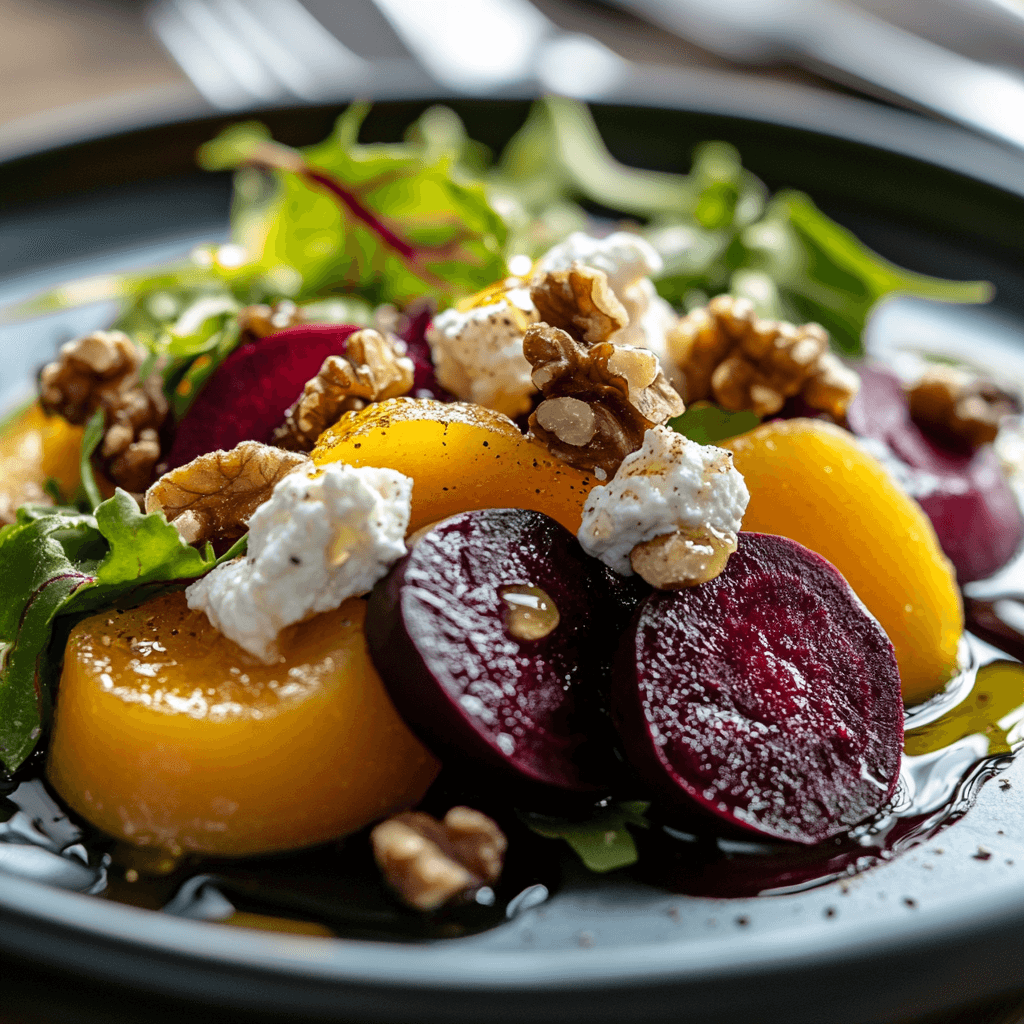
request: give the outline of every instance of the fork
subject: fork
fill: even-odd
[[[586,98],[605,96],[630,76],[631,65],[590,35],[562,31],[527,0],[348,0],[345,5],[346,17],[360,5],[391,25],[410,57],[365,59],[343,43],[298,0],[155,0],[146,12],[152,30],[203,96],[216,108],[232,110],[256,106],[316,101],[355,95],[417,95],[441,90],[472,94],[542,88]]]
[[[616,5],[737,63],[763,64],[790,59],[836,81],[937,114],[1018,149],[1024,148],[1024,86],[1015,75],[958,54],[842,0],[616,0]]]
[[[226,110],[299,101],[313,102],[341,93],[359,92],[381,71],[340,42],[297,0],[158,0],[146,10],[151,29],[204,97],[215,107]]]

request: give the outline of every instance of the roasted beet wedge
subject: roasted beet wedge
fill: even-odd
[[[793,541],[773,535],[742,533],[724,572],[711,582],[679,591],[656,591],[646,600],[619,648],[611,707],[628,761],[658,794],[699,826],[710,818],[745,831],[805,844],[819,843],[866,819],[892,796],[898,779],[903,733],[899,675],[889,639],[831,563]]]
[[[268,441],[275,428],[283,422],[286,411],[299,396],[306,382],[318,373],[323,362],[331,354],[344,354],[348,337],[359,328],[351,325],[309,324],[292,327],[236,349],[216,370],[177,427],[166,467],[171,469],[184,464],[199,456],[219,449],[230,450],[243,440]]]
[[[417,398],[429,398],[441,401],[455,401],[454,397],[437,382],[430,346],[425,336],[432,320],[432,306],[424,305],[408,313],[408,322],[400,334],[407,346],[407,354],[414,364],[414,379],[411,396]]]
[[[371,593],[366,634],[373,660],[406,724],[441,758],[490,767],[494,776],[514,785],[587,793],[601,789],[614,760],[609,747],[595,751],[586,736],[596,718],[587,703],[599,703],[595,678],[616,638],[601,627],[605,621],[593,604],[607,599],[605,581],[569,531],[542,513],[515,509],[490,509],[459,514],[438,524],[418,539],[412,550]]]
[[[849,429],[857,435],[884,444],[897,462],[897,477],[930,518],[943,549],[956,568],[960,584],[988,577],[1009,561],[1024,540],[1024,518],[990,444],[971,452],[955,451],[924,433],[911,419],[908,402],[899,379],[889,371],[878,367],[860,368],[862,384],[847,413]]]

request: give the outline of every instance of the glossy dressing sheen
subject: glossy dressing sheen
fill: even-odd
[[[0,856],[3,870],[116,901],[187,917],[247,927],[312,934],[411,941],[458,936],[490,928],[547,899],[557,888],[569,854],[562,843],[536,837],[487,794],[473,791],[472,782],[443,773],[425,799],[425,808],[437,814],[462,801],[495,814],[511,840],[506,871],[497,887],[472,894],[462,904],[425,917],[398,906],[378,878],[364,833],[293,854],[229,860],[174,858],[130,848],[70,819],[38,777],[42,757],[35,756],[0,802]],[[930,839],[969,810],[981,786],[998,775],[1020,747],[1024,714],[1024,665],[998,656],[967,638],[964,654],[969,664],[944,693],[907,713],[906,751],[896,796],[879,814],[844,835],[812,847],[754,842],[688,833],[669,820],[658,820],[650,830],[635,830],[641,861],[629,871],[640,880],[681,893],[727,897],[791,893],[852,876]],[[1004,646],[1024,655],[1024,639],[1008,625]]]

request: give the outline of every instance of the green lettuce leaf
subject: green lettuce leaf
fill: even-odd
[[[53,618],[78,588],[95,583],[95,577],[67,552],[69,547],[79,555],[95,538],[92,517],[57,513],[10,525],[0,535],[0,575],[9,591],[0,602],[0,759],[8,769],[14,771],[33,750],[50,712],[50,692],[40,670],[39,660],[48,645]]]
[[[702,445],[716,445],[721,441],[746,433],[760,424],[760,418],[751,411],[731,412],[708,402],[698,402],[688,407],[684,413],[669,421],[667,425],[691,440]]]
[[[779,314],[794,321],[817,321],[829,330],[834,346],[846,354],[862,354],[861,335],[870,310],[881,299],[894,293],[951,302],[978,303],[990,301],[994,290],[987,282],[954,282],[902,270],[869,249],[850,232],[824,215],[804,193],[785,191],[775,196],[761,220],[743,230],[744,268],[775,284]],[[749,295],[756,305],[766,305],[755,295]],[[744,288],[732,289],[742,294]]]
[[[638,854],[634,840],[626,826],[648,828],[649,824],[644,816],[649,804],[645,802],[622,802],[599,810],[590,818],[582,822],[562,820],[531,812],[519,811],[520,818],[533,832],[546,838],[561,839],[567,842],[588,869],[596,873],[605,873],[637,862]]]
[[[0,579],[9,581],[0,600],[0,761],[12,772],[29,756],[47,723],[62,652],[50,653],[50,643],[57,617],[80,616],[115,603],[136,604],[178,582],[194,579],[244,550],[244,538],[218,560],[209,544],[204,552],[188,546],[161,513],[143,514],[132,497],[119,488],[114,496],[96,507],[94,516],[69,509],[20,510],[18,521],[0,532]]]
[[[359,145],[356,138],[369,107],[356,103],[340,117],[330,138],[301,152],[272,141],[263,126],[252,123],[231,127],[200,150],[200,161],[207,169],[256,168],[272,173],[277,189],[269,200],[238,210],[238,242],[256,258],[249,270],[264,273],[287,267],[301,275],[301,297],[347,288],[378,302],[406,303],[426,295],[445,305],[502,277],[506,272],[504,256],[506,225],[490,205],[482,186],[454,174],[457,154],[437,151],[436,134],[426,133],[421,143]]]
[[[103,501],[92,466],[92,457],[103,438],[105,431],[105,412],[101,409],[97,409],[87,423],[82,438],[79,459],[81,486],[85,502],[90,512],[96,509]]]

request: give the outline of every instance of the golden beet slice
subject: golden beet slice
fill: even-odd
[[[60,687],[47,772],[51,783],[73,809],[108,834],[136,845],[224,856],[241,856],[303,847],[345,835],[421,799],[440,767],[396,714],[370,661],[363,633],[365,602],[356,599],[287,631],[281,638],[282,660],[271,667],[261,663],[212,628],[203,614],[190,611],[179,592],[126,611],[101,613],[83,621],[71,633]]]
[[[48,478],[56,479],[64,494],[70,497],[79,485],[79,456],[83,428],[74,426],[59,416],[47,416],[37,402],[33,403],[6,423],[0,432],[0,523],[13,516],[13,512],[22,504],[47,501],[43,487]]]
[[[849,432],[817,420],[770,421],[749,433],[721,444],[733,452],[735,466],[744,476],[751,498],[742,524],[744,530],[776,534],[798,541],[836,566],[887,633],[895,649],[904,700],[910,704],[926,698],[941,689],[957,669],[958,644],[963,631],[962,607],[952,567],[940,548],[934,530],[918,504],[901,492],[874,458],[862,452]]]
[[[583,503],[597,479],[556,459],[541,442],[525,438],[513,422],[502,414],[468,404],[399,398],[376,403],[358,412],[347,414],[321,436],[311,458],[319,465],[337,461],[351,465],[392,468],[414,479],[410,531],[460,512],[489,508],[520,508],[546,513],[575,534],[580,525]]]

